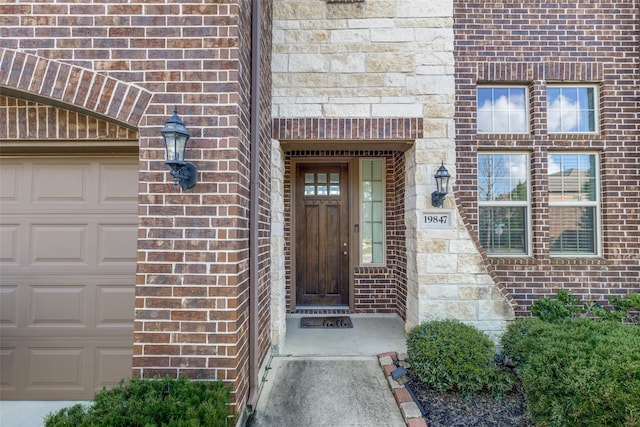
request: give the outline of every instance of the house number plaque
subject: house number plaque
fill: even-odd
[[[426,229],[449,229],[453,228],[453,211],[433,210],[435,211],[424,211],[420,213],[419,220],[419,228]]]

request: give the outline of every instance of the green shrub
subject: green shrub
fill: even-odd
[[[636,313],[635,319],[637,320],[640,309],[640,293],[632,293],[624,297],[612,297],[609,301],[613,307],[613,310],[607,313],[611,317],[615,319],[621,319],[629,321],[629,323],[639,324],[637,322],[633,322],[632,316],[628,313],[633,309]]]
[[[167,377],[162,379],[132,379],[127,383],[121,381],[119,385],[109,390],[104,389],[96,394],[92,405],[87,406],[80,404],[51,413],[45,417],[45,427],[103,427],[138,427],[166,426],[175,427],[187,427],[208,426],[225,427],[233,424],[229,405],[230,395],[228,388],[220,381],[207,382],[201,381],[191,381],[183,377],[177,379]]]
[[[526,360],[534,345],[536,339],[540,334],[542,329],[535,326],[543,322],[537,319],[527,318],[525,319],[517,319],[509,324],[506,331],[501,338],[502,351],[504,356],[517,365],[521,364]]]
[[[584,311],[579,298],[574,296],[568,291],[562,289],[557,292],[557,299],[542,298],[535,301],[531,308],[531,313],[545,321],[556,321],[572,317],[576,314]]]
[[[595,322],[591,320],[578,318],[550,323],[534,319],[527,319],[513,322],[501,339],[505,353],[521,363],[517,368],[525,390],[530,413],[536,425],[553,426],[591,426],[595,427],[614,426],[636,427],[640,425],[640,328],[616,322]]]
[[[513,385],[513,379],[511,373],[500,370],[496,365],[494,360],[495,346],[489,337],[474,327],[452,320],[424,322],[412,329],[407,336],[407,352],[412,368],[420,379],[427,384],[441,391],[459,391],[465,394],[470,394],[485,389],[498,393],[503,393],[511,389]]]
[[[557,292],[556,299],[544,298],[539,299],[534,302],[531,308],[532,314],[540,318],[541,320],[553,322],[574,317],[590,317],[595,319],[621,321],[625,320],[629,323],[635,323],[631,321],[636,318],[629,315],[630,309],[640,313],[640,294],[636,293],[631,293],[623,297],[612,297],[608,300],[612,307],[611,310],[603,308],[599,303],[593,301],[587,302],[583,302],[579,297],[575,296],[568,291],[562,289]]]

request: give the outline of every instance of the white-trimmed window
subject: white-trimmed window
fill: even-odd
[[[361,207],[360,211],[361,215],[360,226],[360,251],[362,264],[385,264],[385,163],[384,159],[360,159],[360,183]]]
[[[550,85],[547,88],[547,128],[549,133],[593,133],[597,132],[597,119],[598,115],[597,108],[597,87],[592,85],[574,85],[570,86]]]
[[[598,155],[594,153],[550,153],[548,157],[549,213],[550,237],[550,254],[557,256],[574,256],[579,255],[594,256],[599,254],[599,180]]]
[[[528,91],[526,86],[481,86],[477,88],[477,133],[528,133],[529,128],[528,107]]]
[[[529,254],[530,202],[529,175],[529,155],[525,153],[501,153],[487,152],[478,154],[478,179],[479,235],[480,241],[488,255],[516,255],[521,256]]]

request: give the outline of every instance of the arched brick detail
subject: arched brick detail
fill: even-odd
[[[56,101],[88,111],[136,128],[151,98],[151,94],[143,88],[117,80],[91,70],[9,49],[0,49],[0,89],[4,87]]]

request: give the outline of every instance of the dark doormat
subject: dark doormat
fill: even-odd
[[[339,316],[335,317],[302,317],[300,321],[300,327],[303,328],[353,328],[351,320],[349,316]]]

